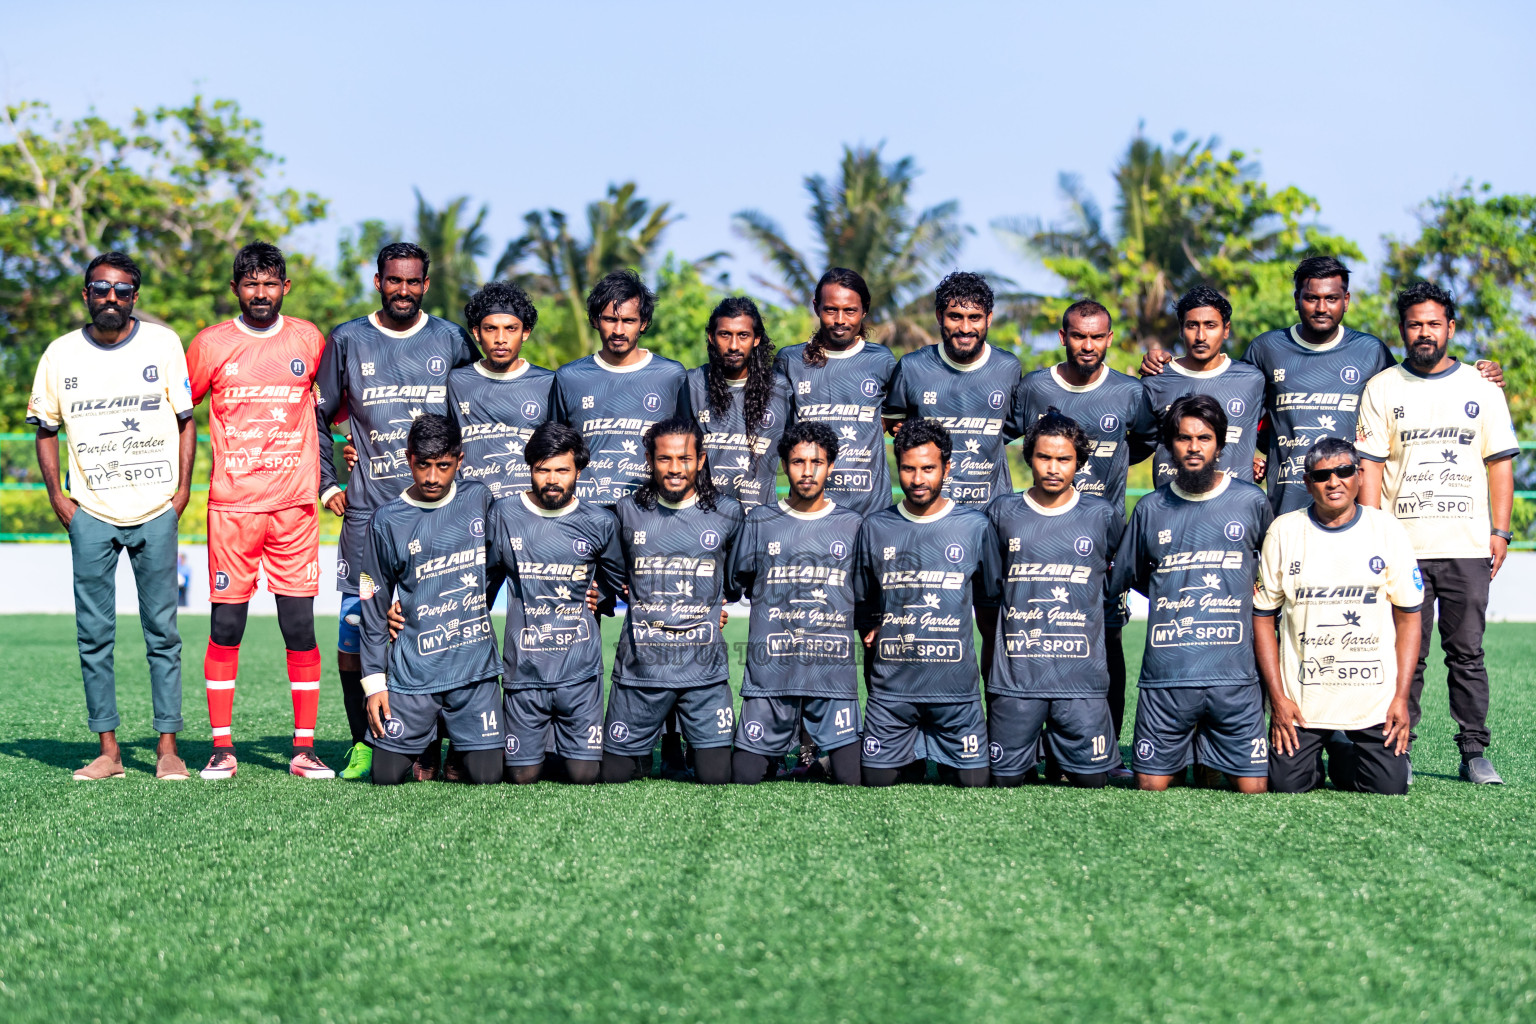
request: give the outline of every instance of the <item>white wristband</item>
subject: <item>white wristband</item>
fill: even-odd
[[[387,682],[385,673],[373,673],[362,678],[361,683],[367,697],[387,690]]]

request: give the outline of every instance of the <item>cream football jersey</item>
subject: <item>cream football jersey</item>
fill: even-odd
[[[52,341],[39,362],[28,407],[27,421],[51,429],[62,429],[68,449],[69,496],[94,517],[119,526],[139,525],[167,510],[179,481],[178,422],[193,409],[186,359],[178,336],[168,328],[138,320],[126,339],[111,346],[98,345],[80,329]]]
[[[1344,526],[1329,528],[1319,525],[1310,506],[1277,517],[1265,538],[1253,607],[1256,615],[1280,615],[1281,671],[1285,694],[1299,705],[1302,722],[1310,729],[1361,729],[1383,724],[1397,684],[1393,606],[1412,612],[1422,604],[1423,589],[1415,553],[1405,528],[1387,512],[1359,505],[1356,517]]]
[[[1457,363],[1445,371],[1423,376],[1401,364],[1373,376],[1365,388],[1358,423],[1357,445],[1362,456],[1385,464],[1381,505],[1404,523],[1419,558],[1486,558],[1491,556],[1486,460],[1516,455],[1518,443],[1502,390],[1480,376],[1474,367]]]

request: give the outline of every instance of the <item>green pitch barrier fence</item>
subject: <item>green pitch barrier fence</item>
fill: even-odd
[[[37,541],[62,541],[67,535],[61,530],[4,532],[4,527],[14,525],[21,516],[17,510],[5,507],[8,494],[45,492],[32,450],[35,434],[27,432],[0,432],[0,542]],[[200,448],[192,488],[195,497],[208,491],[208,468],[211,463],[208,434],[200,433],[198,439]],[[1512,550],[1536,550],[1536,540],[1521,537],[1509,545]],[[205,543],[206,536],[199,533],[183,533],[179,539],[184,543]],[[1126,490],[1130,503],[1151,491],[1146,488],[1132,487]],[[1536,501],[1536,490],[1516,490],[1515,497],[1522,501]],[[1522,452],[1536,450],[1536,440],[1521,440]],[[902,497],[898,489],[892,488],[893,501]],[[345,437],[333,435],[338,445],[345,443]],[[779,487],[780,496],[787,493],[787,488],[782,482]],[[34,507],[27,518],[39,519]],[[46,521],[56,527],[50,511]],[[32,497],[28,503],[35,506],[38,497]],[[328,539],[323,531],[321,539]]]

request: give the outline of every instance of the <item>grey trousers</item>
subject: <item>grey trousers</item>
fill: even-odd
[[[116,730],[122,722],[117,709],[114,666],[116,618],[116,568],[122,551],[127,551],[136,582],[140,621],[147,650],[153,709],[153,727],[157,733],[174,733],[182,730],[181,642],[176,621],[177,593],[177,517],[171,508],[154,519],[133,527],[115,526],[78,509],[70,525],[77,636],[90,730],[97,733]]]

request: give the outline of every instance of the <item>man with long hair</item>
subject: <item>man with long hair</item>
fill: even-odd
[[[772,454],[792,414],[788,381],[774,369],[774,347],[755,302],[746,296],[730,296],[720,301],[711,314],[706,332],[707,363],[687,372],[693,414],[705,432],[705,452],[719,493],[740,500],[744,510],[775,501],[777,461]]]
[[[841,449],[839,462],[827,486],[828,497],[864,516],[887,506],[892,500],[881,415],[897,361],[888,348],[866,339],[866,320],[870,311],[871,293],[862,277],[850,269],[835,267],[824,272],[816,287],[813,300],[820,327],[809,341],[783,349],[777,357],[776,367],[789,381],[796,421],[825,422],[836,431]]]

